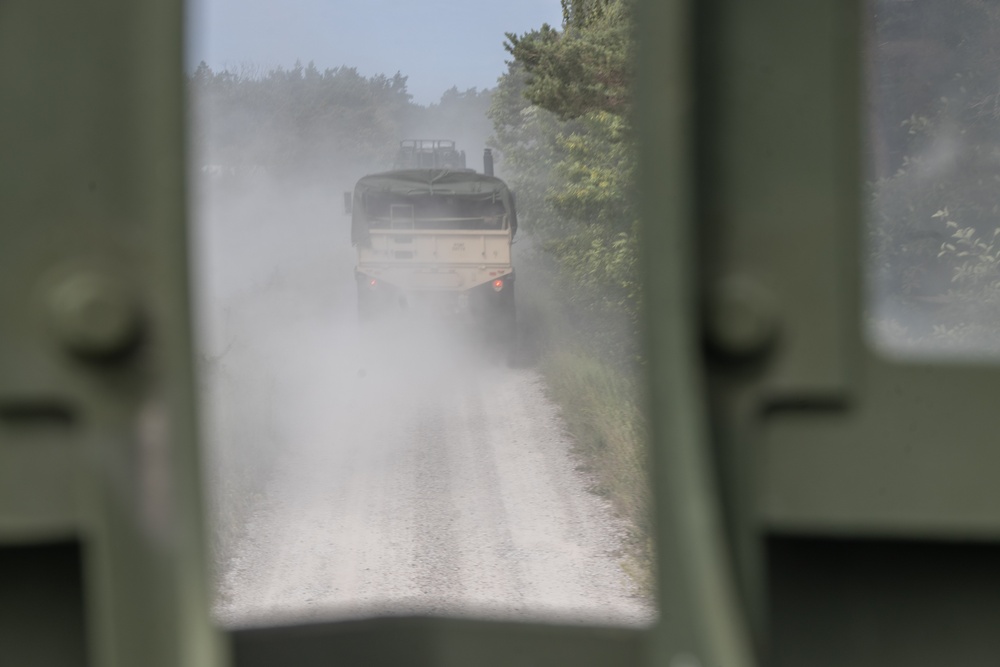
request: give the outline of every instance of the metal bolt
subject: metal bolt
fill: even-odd
[[[55,332],[61,343],[72,353],[93,359],[111,357],[124,352],[137,341],[140,327],[139,315],[135,304],[124,289],[108,278],[95,272],[79,272],[66,278],[55,286],[50,293],[49,306],[51,320]]]
[[[745,358],[763,353],[774,343],[779,331],[779,321],[777,304],[769,292],[747,278],[731,276],[720,281],[710,293],[707,317],[707,328],[710,341],[720,351],[729,356]]]

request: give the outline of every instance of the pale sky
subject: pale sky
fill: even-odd
[[[502,45],[505,32],[523,33],[547,23],[558,28],[562,19],[559,0],[368,0],[189,0],[188,66],[192,68],[204,59],[214,70],[250,64],[268,69],[279,65],[289,68],[299,59],[304,65],[313,60],[320,70],[346,65],[357,68],[362,75],[401,73],[408,77],[408,91],[420,105],[436,102],[448,87],[490,89],[506,68],[504,62],[508,56]]]

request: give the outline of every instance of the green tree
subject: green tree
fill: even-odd
[[[562,0],[564,23],[561,31],[544,24],[540,29],[520,36],[508,32],[507,50],[528,74],[524,94],[529,101],[554,113],[561,118],[575,118],[598,110],[627,115],[631,105],[634,76],[635,53],[631,17],[631,3],[626,0]]]
[[[202,163],[220,165],[230,168],[262,168],[276,175],[312,176],[320,181],[336,175],[354,178],[363,169],[383,168],[392,161],[404,122],[412,106],[406,88],[406,77],[402,75],[363,77],[354,68],[342,67],[320,71],[312,62],[305,66],[298,62],[292,69],[277,68],[263,72],[251,66],[215,73],[202,62],[190,80],[195,112],[195,139]]]
[[[632,33],[632,4],[627,0],[563,0],[564,22],[561,31],[547,25],[520,36],[509,33],[506,48],[513,58],[499,84],[490,113],[495,125],[494,143],[504,157],[504,175],[517,190],[525,227],[554,260],[565,300],[573,306],[573,316],[586,318],[589,341],[604,352],[625,350],[624,358],[634,358],[636,347],[622,345],[621,319],[634,334],[641,294],[637,272],[638,224],[634,201],[635,141],[630,121],[634,75],[634,47]]]
[[[563,0],[563,24],[559,30],[546,25],[520,36],[509,34],[506,46],[512,57],[493,97],[494,145],[501,152],[503,175],[518,193],[519,214],[531,243],[519,253],[521,275],[528,274],[529,298],[541,301],[535,317],[544,352],[541,367],[586,463],[596,473],[596,486],[631,524],[628,569],[643,586],[651,586],[650,496],[645,481],[647,454],[638,366],[641,362],[637,324],[641,293],[637,261],[639,238],[635,202],[636,142],[630,119],[633,104],[634,54],[631,0]]]

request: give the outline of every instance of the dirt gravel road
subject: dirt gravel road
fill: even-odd
[[[301,393],[291,402],[311,426],[287,436],[273,469],[229,562],[224,564],[215,614],[228,627],[306,619],[358,617],[391,614],[425,614],[627,625],[651,623],[655,613],[622,569],[622,524],[614,517],[607,501],[589,491],[591,483],[573,452],[556,407],[548,400],[538,372],[482,362],[475,353],[447,344],[431,354],[392,354],[370,343],[365,354],[317,360],[315,356],[290,355],[284,360],[287,383]],[[335,391],[325,391],[314,379],[331,375],[345,379]],[[321,341],[282,341],[286,349],[321,349]]]

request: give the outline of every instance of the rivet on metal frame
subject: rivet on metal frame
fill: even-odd
[[[49,314],[53,329],[60,343],[73,354],[93,360],[102,360],[118,356],[126,352],[137,342],[140,332],[140,319],[137,305],[125,289],[109,278],[95,271],[79,271],[63,279],[51,289],[48,300]]]
[[[740,276],[729,276],[718,282],[709,294],[707,308],[707,332],[709,340],[715,349],[730,357],[745,358],[759,355],[769,350],[779,335],[780,324],[777,303],[769,292],[751,279]]]

